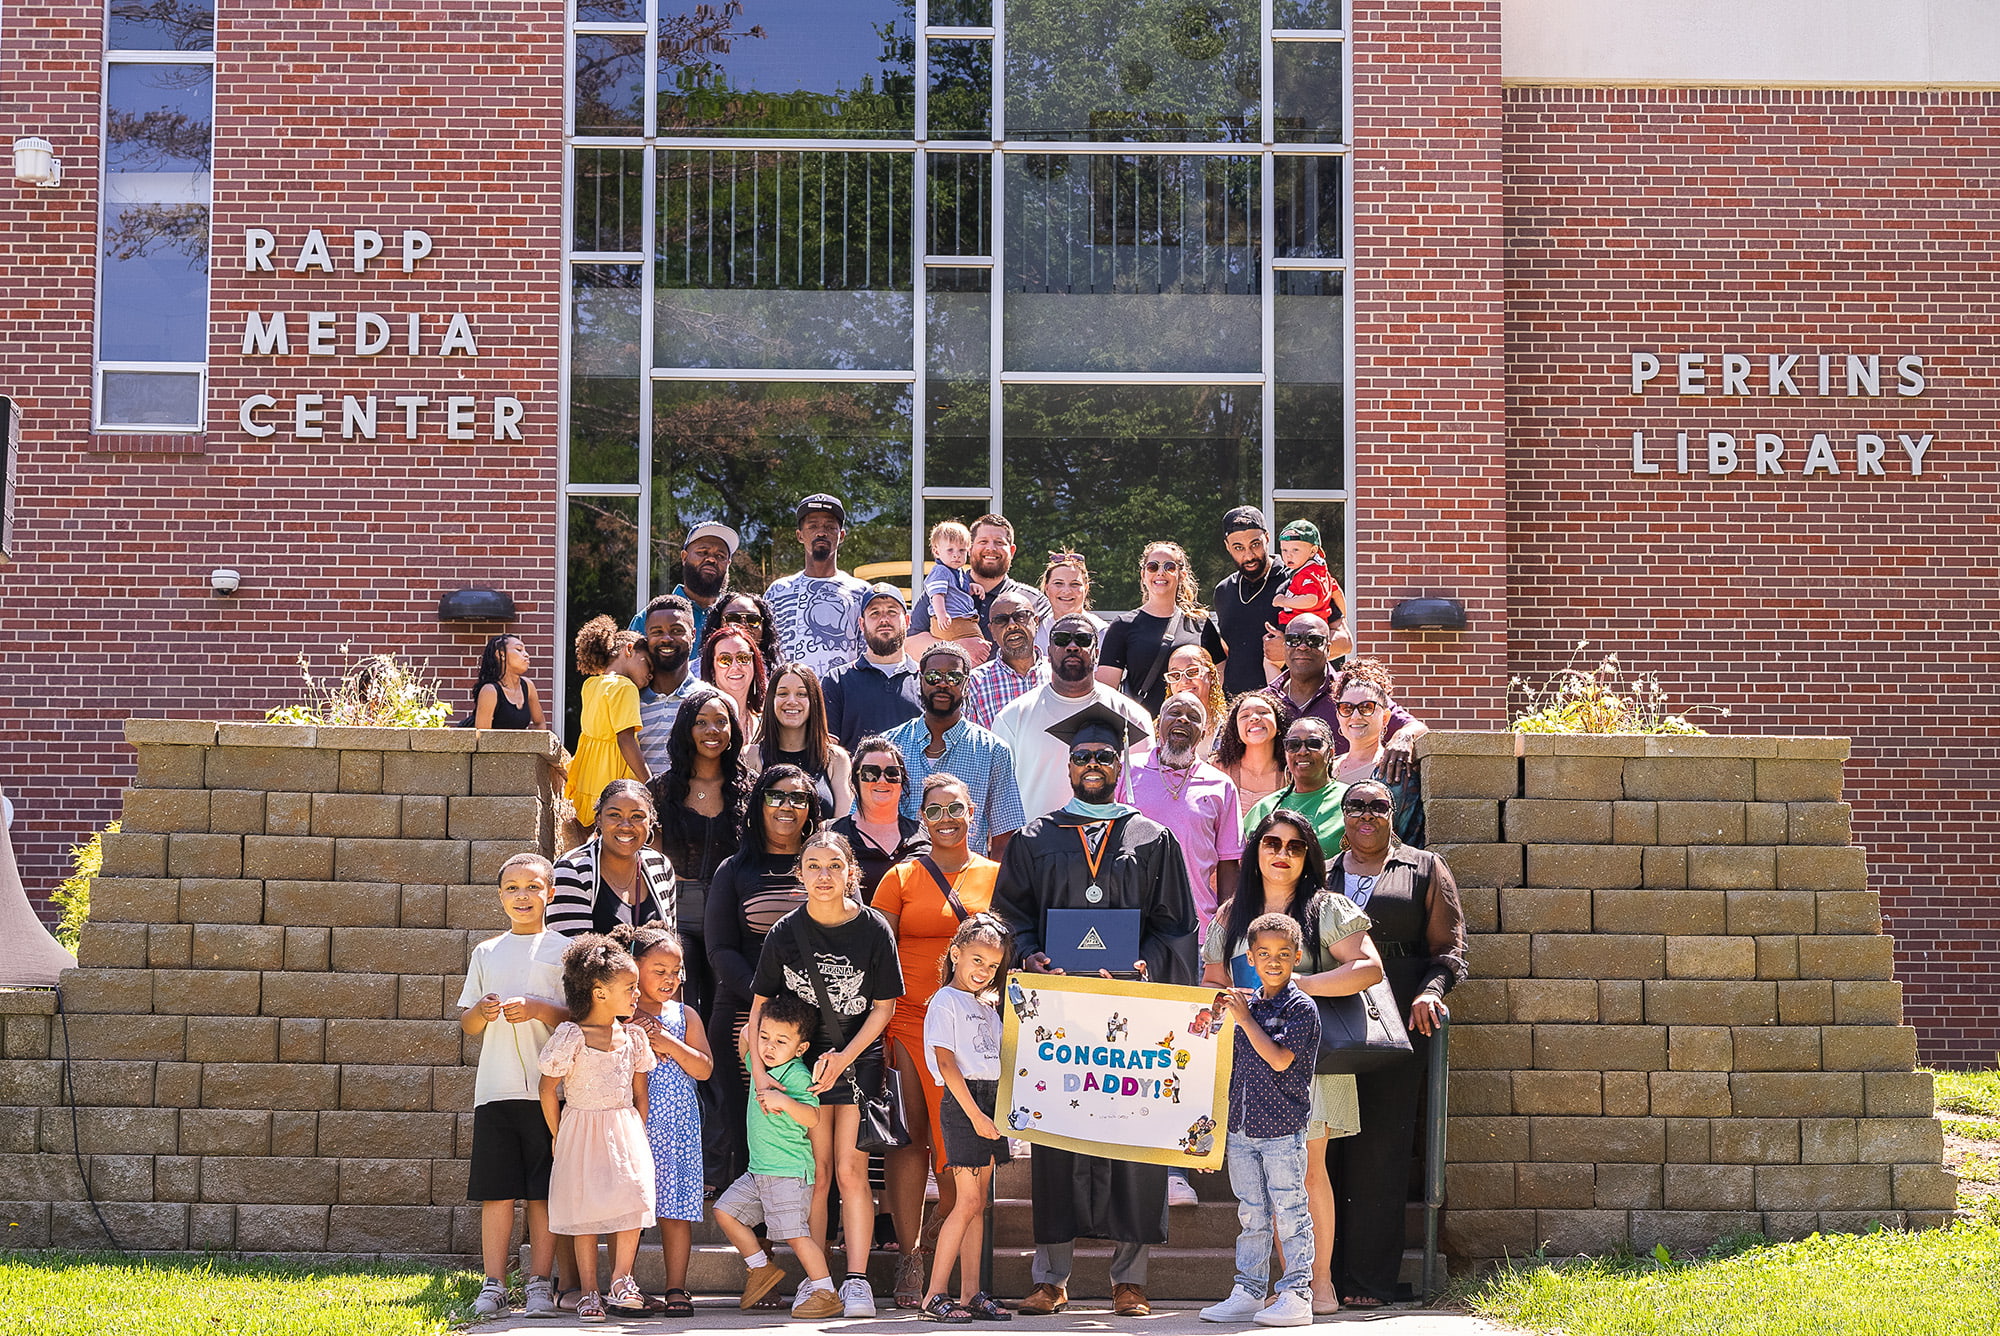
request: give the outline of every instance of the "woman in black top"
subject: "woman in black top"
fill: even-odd
[[[831,823],[830,829],[847,839],[860,867],[860,894],[864,903],[872,905],[876,888],[890,867],[928,851],[931,844],[921,821],[900,815],[900,805],[909,778],[901,748],[885,737],[874,735],[861,740],[854,751],[850,784],[856,795],[855,809]]]
[[[747,762],[754,772],[772,764],[794,764],[813,780],[820,795],[822,823],[849,812],[853,800],[848,752],[830,736],[822,686],[817,674],[805,664],[793,662],[777,667],[768,680],[756,743],[749,749]]]
[[[1409,1059],[1356,1077],[1360,1133],[1334,1141],[1332,1172],[1338,1216],[1332,1274],[1342,1305],[1371,1309],[1396,1299],[1413,1141],[1432,1032],[1449,1017],[1443,995],[1466,977],[1464,920],[1454,877],[1442,858],[1399,842],[1394,833],[1396,797],[1380,780],[1366,779],[1351,785],[1342,796],[1343,849],[1328,871],[1329,889],[1341,892],[1371,919],[1370,937],[1378,947],[1399,1010],[1406,1010],[1413,1053]]]
[[[481,654],[472,723],[475,728],[546,730],[546,723],[535,687],[525,676],[532,664],[521,638],[510,633],[490,638]]]
[[[685,979],[680,999],[702,1016],[710,1015],[714,991],[705,945],[705,909],[709,884],[722,862],[738,851],[754,774],[744,765],[745,735],[732,707],[721,693],[702,686],[691,692],[678,711],[667,743],[668,766],[647,785],[657,810],[655,846],[663,852],[675,871],[678,894],[677,930],[683,939]]]
[[[1097,679],[1118,688],[1157,717],[1167,694],[1166,674],[1173,651],[1183,645],[1200,645],[1218,662],[1228,653],[1213,619],[1197,602],[1197,587],[1186,553],[1175,542],[1155,541],[1145,547],[1139,576],[1143,599],[1140,608],[1111,623],[1105,632]]]
[[[767,934],[780,919],[804,902],[805,894],[797,873],[803,842],[818,829],[818,798],[810,779],[795,766],[779,764],[762,771],[751,788],[740,850],[719,865],[709,884],[704,919],[704,939],[715,990],[707,1029],[714,1053],[738,1053],[737,1032],[747,1018],[752,1002],[754,973]],[[720,1064],[710,1083],[716,1088],[719,1157],[708,1162],[709,1184],[724,1187],[748,1169],[745,1130],[748,1090],[743,1066],[733,1062]]]

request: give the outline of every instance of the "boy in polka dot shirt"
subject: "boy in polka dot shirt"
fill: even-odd
[[[1277,1326],[1307,1325],[1313,1321],[1310,1286],[1315,1244],[1306,1193],[1306,1130],[1310,1109],[1310,1085],[1319,1045],[1319,1015],[1316,1005],[1291,979],[1304,947],[1300,924],[1288,914],[1272,913],[1254,919],[1247,932],[1247,956],[1262,985],[1259,989],[1231,988],[1218,996],[1223,1012],[1242,1032],[1233,1057],[1226,1159],[1231,1185],[1240,1203],[1235,1284],[1228,1299],[1200,1311],[1202,1320]],[[1287,1267],[1268,1303],[1266,1292],[1274,1232]]]

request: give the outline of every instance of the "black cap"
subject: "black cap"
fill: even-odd
[[[1223,533],[1225,537],[1231,534],[1246,530],[1268,531],[1269,526],[1262,511],[1256,507],[1245,505],[1233,508],[1227,512],[1223,518]]]
[[[798,503],[796,509],[796,522],[801,523],[811,513],[827,513],[832,515],[838,524],[844,527],[846,522],[844,506],[840,500],[828,494],[820,493],[807,496]]]
[[[1146,730],[1119,712],[1096,700],[1075,714],[1047,727],[1045,731],[1070,747],[1087,744],[1107,744],[1123,750],[1148,736]]]

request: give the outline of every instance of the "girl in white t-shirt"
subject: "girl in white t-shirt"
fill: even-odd
[[[944,984],[928,1003],[923,1039],[926,1062],[935,1081],[951,1094],[940,1109],[945,1171],[957,1175],[955,1204],[939,1231],[923,1314],[935,1321],[1008,1320],[1012,1316],[984,1291],[976,1291],[989,1180],[995,1165],[1010,1161],[1009,1143],[993,1121],[1000,1073],[1001,1021],[998,1006],[1011,951],[1011,936],[996,917],[981,912],[963,920],[938,967]],[[946,1290],[954,1262],[959,1266],[959,1298],[955,1303]]]

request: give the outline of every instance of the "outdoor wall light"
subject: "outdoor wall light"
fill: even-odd
[[[1464,630],[1467,624],[1464,604],[1458,600],[1439,597],[1421,597],[1400,601],[1391,612],[1390,625],[1392,629],[1402,630],[1425,629]]]
[[[501,591],[479,588],[471,588],[444,594],[440,600],[438,614],[439,620],[457,620],[487,622],[499,621],[510,622],[518,616],[512,597]]]
[[[229,596],[236,593],[240,584],[240,576],[237,570],[225,568],[216,568],[209,573],[209,586],[217,596]]]
[[[61,184],[61,164],[55,156],[53,144],[47,139],[33,136],[15,138],[13,143],[14,175],[17,180],[40,187],[52,187]]]

